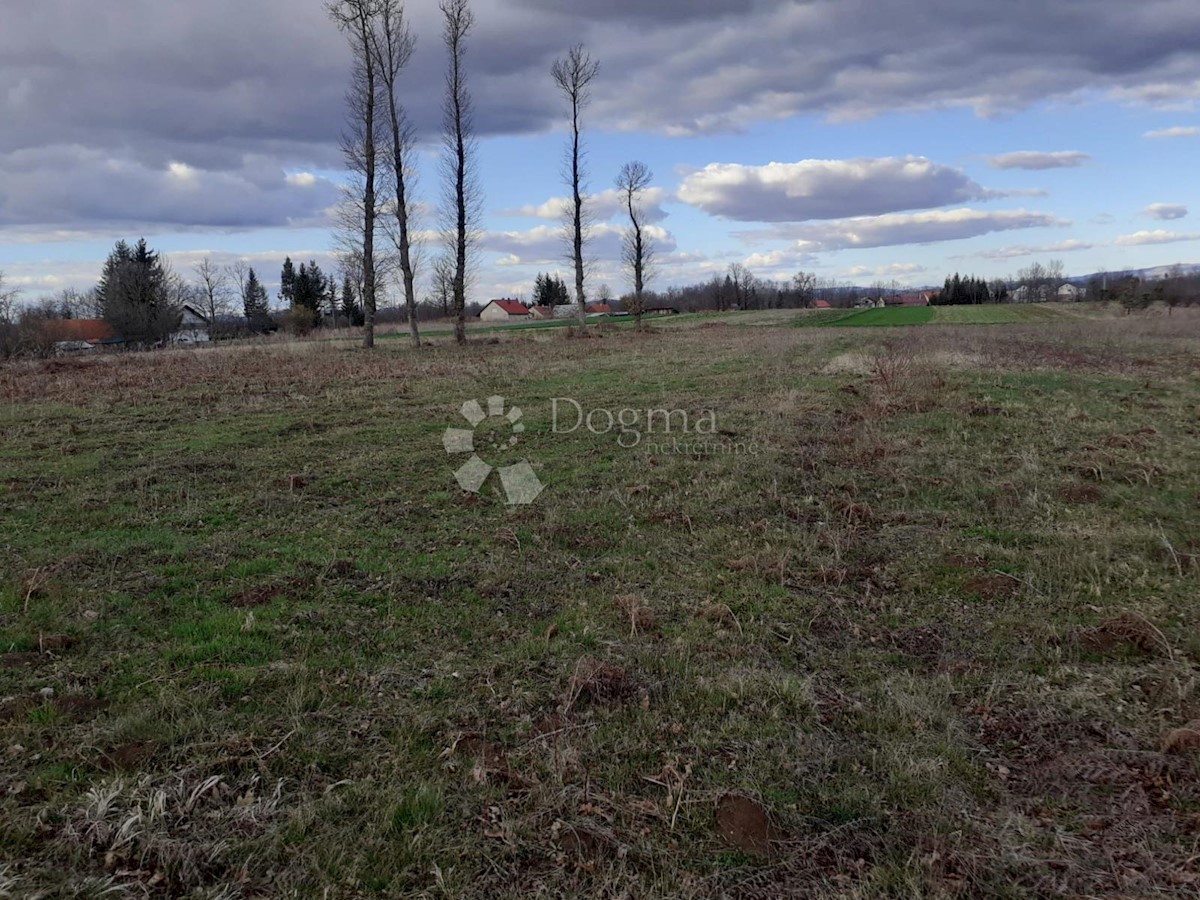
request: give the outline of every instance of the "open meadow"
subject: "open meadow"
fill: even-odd
[[[906,310],[931,316],[921,328],[793,327],[833,319],[786,312],[655,323],[648,333],[601,325],[588,341],[540,329],[490,333],[461,348],[440,335],[418,352],[397,338],[368,353],[345,342],[246,343],[195,350],[8,363],[0,380],[0,897],[560,897],[1194,896],[1200,887],[1200,700],[1196,679],[1200,657],[1200,315],[1076,315],[1033,308]],[[520,408],[522,432],[490,420],[475,431],[477,452],[499,468],[527,461],[544,489],[530,505],[510,505],[495,473],[473,494],[454,480],[465,456],[446,452],[446,428],[470,429],[459,408],[497,396]]]

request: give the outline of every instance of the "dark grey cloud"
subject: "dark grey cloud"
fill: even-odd
[[[149,229],[184,227],[237,229],[328,224],[327,212],[339,199],[339,189],[334,183],[306,172],[285,173],[275,161],[260,157],[245,157],[236,169],[206,170],[175,160],[158,167],[130,158],[115,157],[101,150],[72,146],[58,146],[37,150],[22,150],[0,155],[0,228],[82,221],[94,228]]]
[[[1045,170],[1050,169],[1079,167],[1091,159],[1088,154],[1078,151],[1060,151],[1052,152],[1030,151],[1016,151],[989,157],[989,162],[992,167],[999,169]]]
[[[879,214],[916,209],[926,209],[987,198],[990,194],[961,171],[920,157],[837,160],[811,160],[755,166],[715,163],[686,176],[678,192],[679,199],[716,216],[743,222],[785,222]]]
[[[597,127],[679,134],[738,129],[754,122],[804,114],[853,119],[889,111],[964,106],[987,115],[1085,91],[1132,103],[1177,105],[1200,97],[1200,63],[1192,37],[1200,31],[1200,5],[1179,0],[975,3],[958,0],[809,0],[732,0],[592,3],[581,0],[476,0],[477,25],[467,58],[480,136],[539,133],[558,124],[563,110],[547,75],[550,61],[579,40],[603,63],[591,118]],[[121,165],[163,171],[173,162],[237,178],[249,160],[269,160],[277,170],[335,168],[349,58],[342,38],[326,19],[320,0],[209,0],[193,3],[129,0],[114,5],[74,0],[40,0],[4,17],[0,37],[0,154],[28,151],[50,158],[81,146]],[[421,137],[431,140],[438,129],[443,59],[436,3],[409,4],[419,47],[405,80],[408,105]],[[89,222],[92,205],[55,203],[57,227]],[[199,219],[232,226],[245,218],[235,207],[225,218],[215,206]],[[9,174],[0,171],[0,195],[17,194]],[[182,226],[197,224],[181,209]]]
[[[594,0],[516,0],[516,5],[544,13],[605,21],[651,20],[668,23],[712,19],[733,14],[748,15],[762,9],[779,6],[784,0],[706,0],[612,0],[601,2]]]

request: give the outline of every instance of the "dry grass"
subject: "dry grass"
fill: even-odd
[[[0,897],[530,896],[771,897],[1194,895],[1200,705],[1195,674],[1199,472],[1194,455],[1200,322],[1193,317],[1066,320],[1058,326],[925,327],[889,333],[796,327],[775,313],[638,335],[612,330],[585,342],[516,331],[460,349],[439,338],[415,353],[399,341],[367,355],[342,342],[271,343],[124,357],[25,363],[0,369],[0,500],[0,759]],[[529,509],[457,491],[440,440],[464,399],[504,394],[525,409],[526,451],[548,489]],[[714,409],[722,439],[756,444],[758,455],[618,447],[614,435],[552,434],[546,407],[555,395],[593,406]]]

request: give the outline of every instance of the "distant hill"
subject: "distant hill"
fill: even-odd
[[[1070,282],[1081,285],[1085,284],[1093,278],[1102,276],[1106,274],[1110,276],[1120,276],[1131,275],[1143,280],[1155,280],[1165,278],[1177,269],[1184,275],[1200,275],[1200,263],[1185,264],[1181,263],[1138,269],[1113,270],[1106,272],[1098,272],[1085,275],[1073,276],[1065,279]]]

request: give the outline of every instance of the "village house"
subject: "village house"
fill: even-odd
[[[60,319],[49,322],[50,334],[54,342],[54,349],[58,354],[89,352],[102,345],[118,343],[119,339],[110,324],[101,319]]]
[[[491,301],[480,311],[479,318],[484,321],[512,321],[528,319],[534,316],[530,309],[515,299],[496,299]]]
[[[200,310],[190,304],[185,303],[180,314],[180,322],[171,336],[171,343],[188,345],[211,342],[210,328],[210,323]]]

